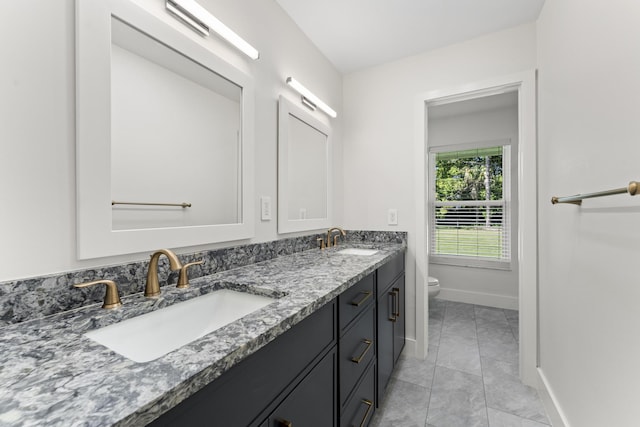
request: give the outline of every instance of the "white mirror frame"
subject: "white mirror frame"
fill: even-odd
[[[140,252],[167,247],[184,247],[218,242],[247,239],[254,235],[254,157],[253,137],[254,117],[254,87],[250,77],[223,60],[195,39],[178,32],[162,20],[127,0],[86,1],[76,0],[76,157],[77,259],[86,259]],[[127,230],[112,230],[110,138],[110,79],[111,19],[112,15],[118,18],[242,87],[242,221],[236,224],[211,225]],[[176,164],[176,169],[167,172],[167,179],[171,180],[171,174],[179,172],[180,165]]]
[[[278,128],[278,230],[280,234],[327,228],[331,226],[332,202],[332,144],[331,129],[329,125],[321,121],[305,109],[280,96],[279,101]],[[288,214],[289,210],[289,200],[288,187],[290,176],[288,153],[290,141],[289,142],[288,122],[290,114],[303,122],[327,135],[326,163],[327,189],[326,201],[327,217],[311,219],[290,219]]]

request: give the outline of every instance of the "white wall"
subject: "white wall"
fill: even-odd
[[[456,266],[429,262],[429,275],[439,278],[442,291],[440,297],[451,300],[514,309],[518,309],[517,228],[517,211],[512,210],[511,223],[512,237],[511,241],[512,261],[510,270],[504,270]],[[428,126],[428,147],[434,147],[495,140],[511,140],[511,209],[517,208],[517,159],[518,137],[518,109],[515,105],[510,107],[472,113],[429,119]]]
[[[416,212],[414,182],[414,111],[416,94],[462,85],[535,68],[536,62],[536,24],[528,24],[507,30],[344,76],[344,184],[344,225],[349,228],[364,229],[399,230],[409,232],[409,247],[407,259],[407,319],[415,319],[415,248]],[[398,208],[398,226],[388,226],[386,222],[388,208]],[[415,337],[415,320],[407,323],[407,334],[409,338]]]
[[[3,151],[0,157],[0,258],[2,262],[0,281],[148,258],[146,253],[83,261],[76,261],[75,200],[75,111],[74,0],[26,0],[3,4],[3,12],[0,16],[0,50],[3,56],[0,71],[0,143]],[[277,96],[283,94],[296,103],[300,100],[285,84],[285,77],[292,75],[338,111],[339,117],[330,121],[334,131],[334,195],[334,223],[342,223],[342,151],[341,147],[342,99],[342,77],[273,1],[239,0],[200,0],[201,4],[257,48],[262,57],[254,63],[221,41],[214,41],[218,53],[236,66],[254,76],[256,89],[255,134],[255,171],[256,207],[261,195],[270,196],[275,208],[277,199]],[[255,242],[278,239],[276,214],[273,221],[261,222],[257,209],[254,216],[256,227]],[[196,34],[163,12],[168,22],[190,35]],[[163,0],[138,0],[159,10],[165,6]],[[181,248],[176,252],[189,252],[200,248]],[[222,247],[230,244],[217,244],[206,247]],[[319,120],[328,120],[320,112]]]
[[[623,187],[630,181],[639,179],[640,137],[639,105],[640,93],[640,3],[628,0],[614,0],[606,2],[565,0],[546,2],[538,22],[539,95],[539,216],[540,358],[541,370],[569,425],[576,427],[614,426],[619,427],[637,426],[640,419],[640,369],[638,365],[640,358],[640,281],[637,268],[640,257],[640,199],[622,195],[584,201],[583,207],[549,204],[551,197]]]

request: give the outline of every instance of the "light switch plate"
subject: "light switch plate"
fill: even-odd
[[[398,216],[397,209],[389,209],[388,212],[388,225],[398,225]]]
[[[263,196],[260,198],[261,204],[261,220],[266,221],[268,221],[272,219],[272,211],[271,198],[267,196]]]

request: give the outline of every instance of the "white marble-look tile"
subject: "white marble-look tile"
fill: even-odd
[[[436,299],[429,299],[429,306],[428,310],[429,314],[429,319],[438,319],[443,320],[445,314],[446,302]]]
[[[401,355],[393,373],[394,378],[402,381],[414,384],[430,389],[432,385],[433,378],[435,367],[436,359],[438,352],[438,347],[434,346],[430,346],[427,356],[424,360],[416,358],[411,356]]]
[[[510,326],[516,342],[519,342],[519,323],[515,322],[517,323],[510,323]]]
[[[475,318],[478,324],[486,323],[490,323],[507,324],[508,320],[503,310],[496,308],[480,306],[474,306]]]
[[[435,427],[488,427],[488,423],[482,378],[478,376],[438,366],[436,368],[427,417],[427,422]]]
[[[458,335],[451,335],[443,333],[440,340],[440,345],[438,348],[438,356],[436,361],[436,365],[454,369],[476,375],[481,376],[482,374],[479,349],[477,339]]]
[[[428,335],[429,349],[433,346],[439,346],[439,341],[440,341],[443,324],[442,320],[430,319],[428,326],[428,331],[429,337]]]
[[[482,362],[487,406],[514,415],[527,419],[542,423],[549,423],[544,407],[536,389],[523,384],[518,377],[518,366],[507,362],[483,357]]]
[[[391,379],[386,392],[385,398],[371,422],[370,427],[377,427],[400,426],[407,427],[423,427],[425,424],[428,404],[430,395],[429,389],[418,385],[395,379]]]
[[[503,381],[519,381],[519,367],[518,362],[509,362],[485,357],[481,357],[483,376],[485,383],[491,383]]]
[[[456,302],[449,301],[446,305],[445,310],[445,319],[455,319],[453,318],[462,319],[466,319],[475,320],[475,310],[474,305]]]
[[[519,345],[514,336],[511,328],[505,329],[494,329],[478,327],[478,340],[481,356],[514,363],[517,363],[519,356]]]
[[[442,333],[453,335],[457,335],[474,338],[477,336],[476,328],[477,328],[475,320],[473,319],[461,317],[447,317],[445,314],[445,318],[443,322]]]
[[[496,410],[492,408],[488,408],[488,412],[489,424],[490,427],[549,427],[549,425],[541,423]]]
[[[519,319],[519,311],[515,310],[503,309],[505,315],[510,322],[515,321],[516,323]]]

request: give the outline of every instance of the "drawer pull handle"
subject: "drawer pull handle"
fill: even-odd
[[[353,357],[352,356],[351,361],[355,363],[360,363],[367,353],[371,347],[373,341],[368,339],[365,339],[362,341],[366,346],[362,353],[357,357]]]
[[[356,301],[355,300],[350,302],[350,305],[358,307],[361,305],[368,299],[372,296],[372,292],[370,291],[361,291],[360,293],[365,295],[360,300]]]
[[[391,309],[389,310],[391,314],[389,318],[388,319],[389,321],[396,322],[397,318],[395,310],[396,306],[396,298],[397,294],[394,287],[394,290],[390,291],[387,295],[391,297]]]
[[[361,402],[367,405],[367,409],[361,422],[359,426],[360,427],[364,427],[371,411],[373,407],[373,402],[369,400],[363,398]],[[351,426],[355,427],[355,424]]]
[[[279,425],[282,427],[293,427],[293,423],[291,421],[285,420],[279,420]]]
[[[398,288],[393,288],[393,292],[395,293],[395,297],[396,309],[394,313],[394,315],[396,318],[396,319],[401,316],[400,309],[400,289]]]

